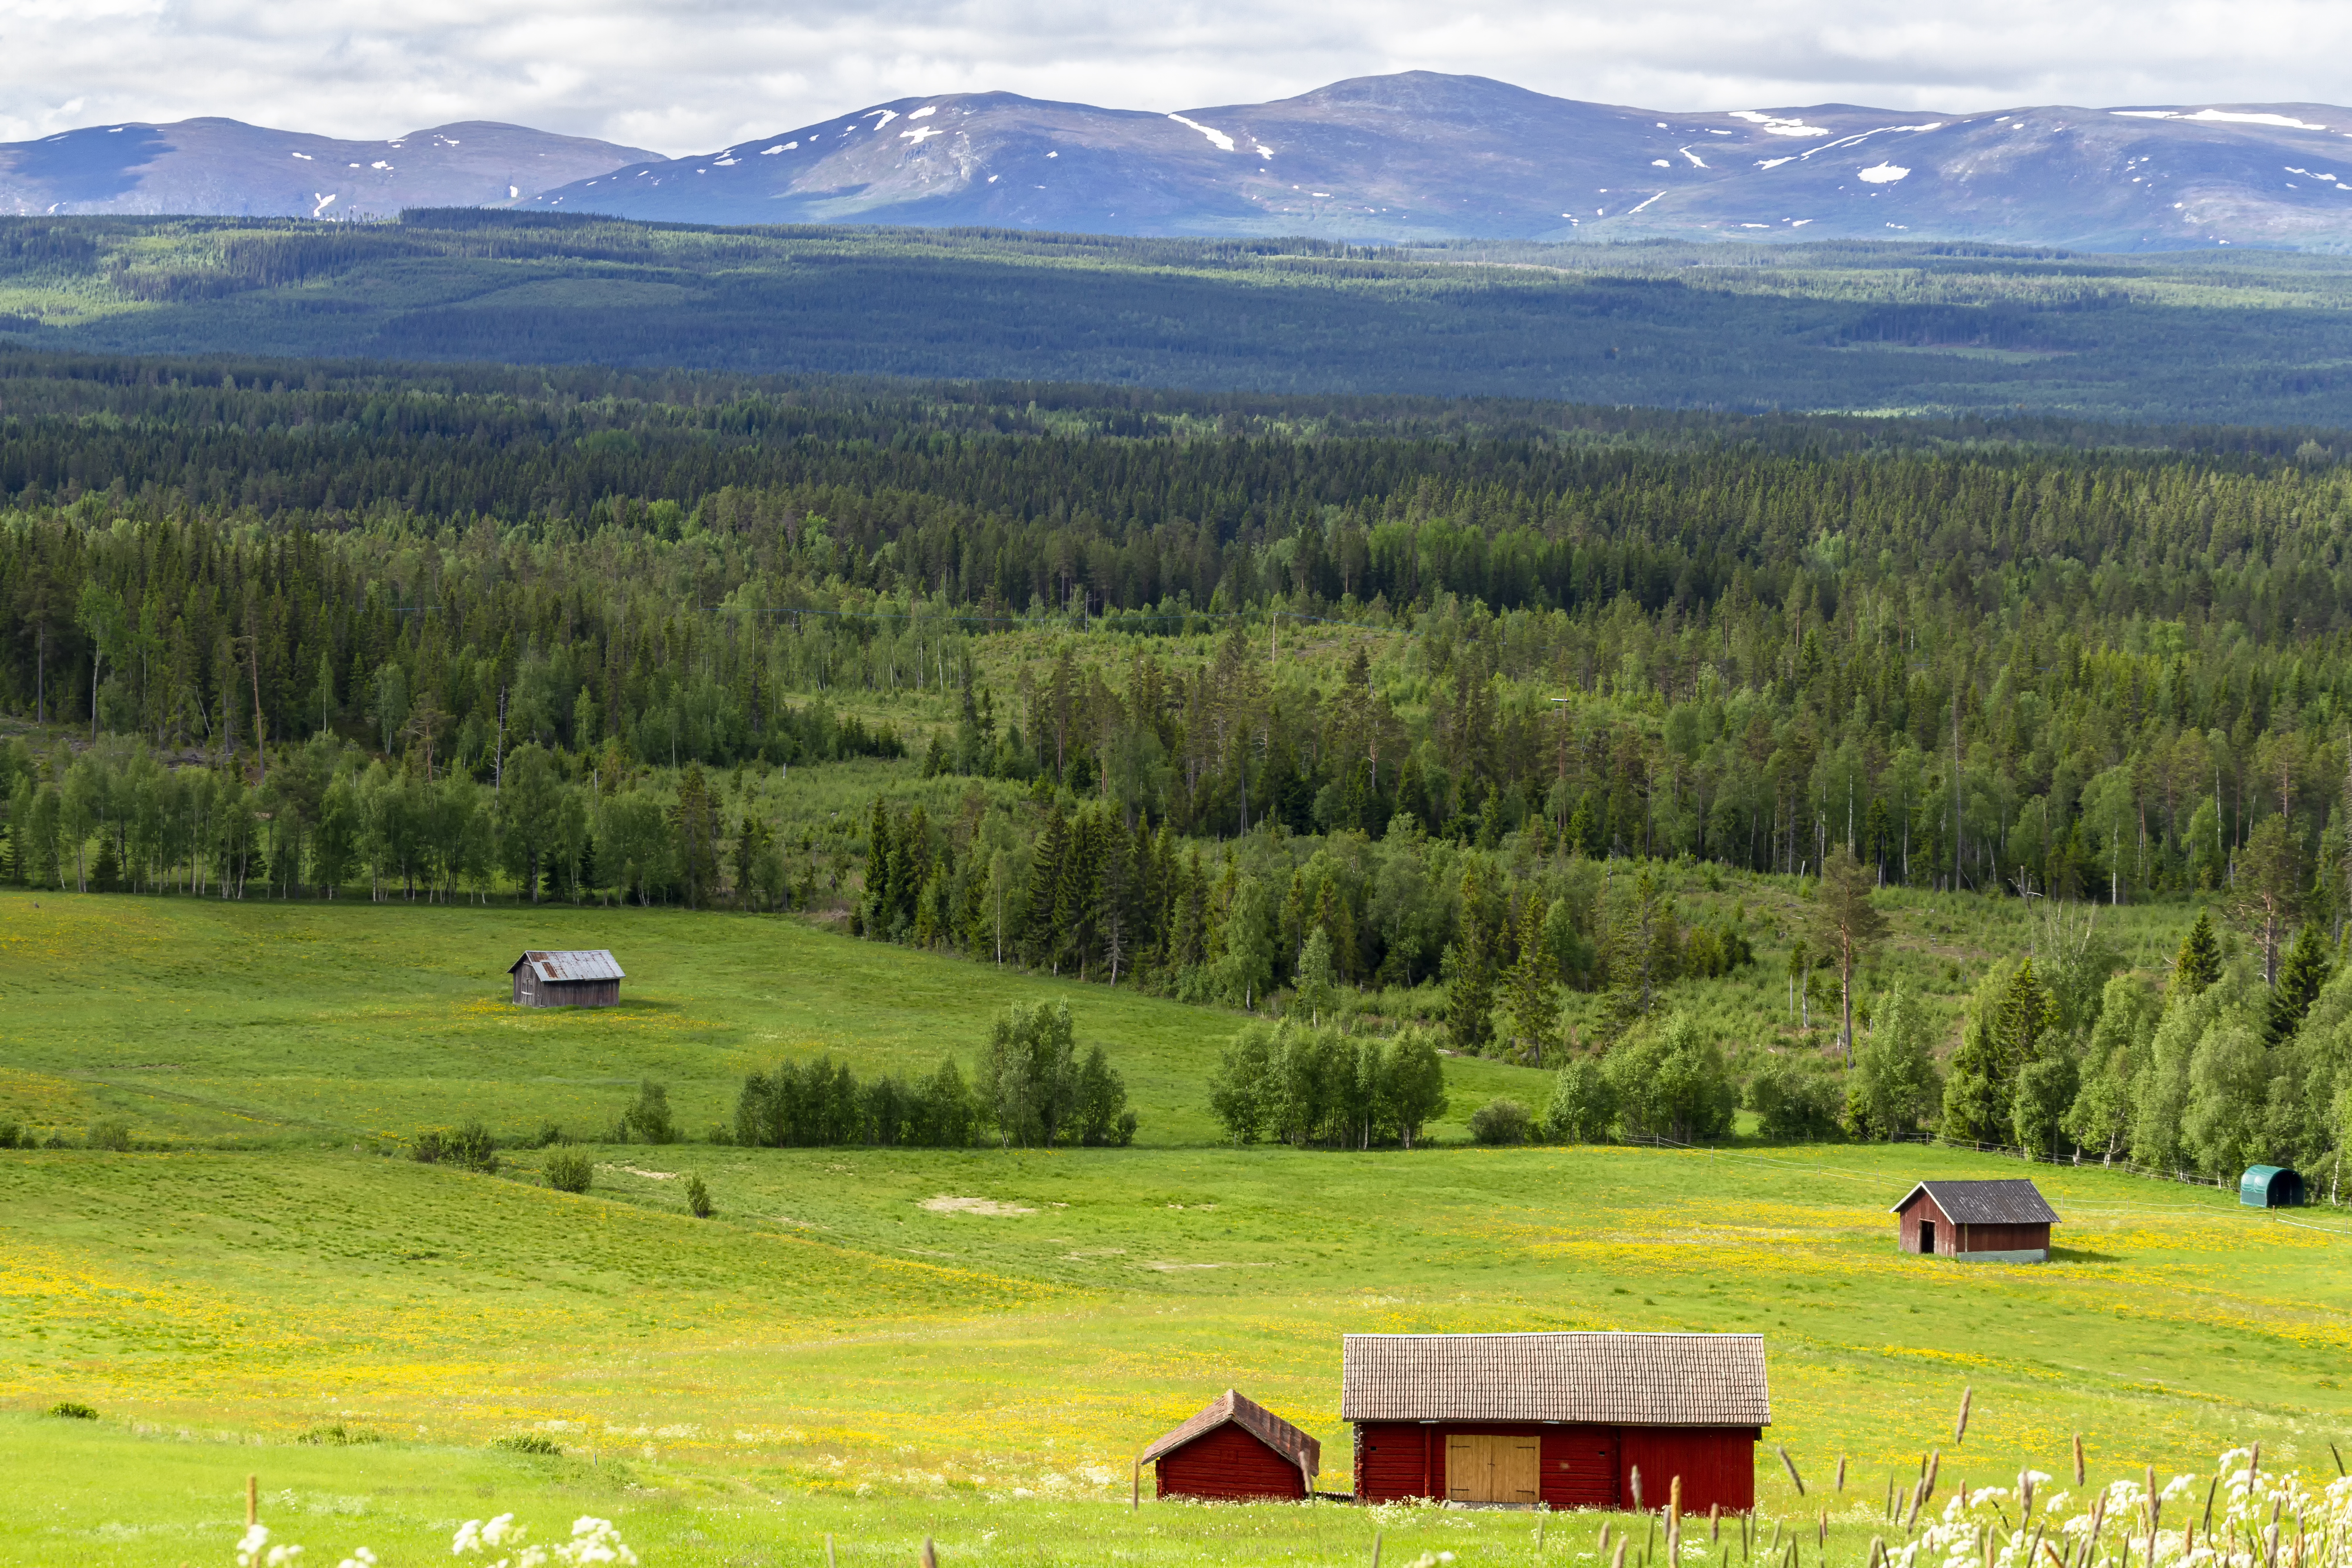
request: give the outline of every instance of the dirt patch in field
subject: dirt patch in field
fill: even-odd
[[[1144,1268],[1155,1271],[1170,1272],[1240,1268],[1267,1268],[1276,1266],[1272,1261],[1246,1262],[1191,1262],[1150,1261],[1139,1265]]]
[[[929,1212],[942,1214],[963,1214],[992,1217],[1004,1217],[1034,1215],[1039,1211],[1030,1206],[992,1199],[942,1194],[921,1200],[919,1205]]]

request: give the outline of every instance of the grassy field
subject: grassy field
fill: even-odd
[[[2016,1174],[2003,1161],[1909,1147],[1481,1150],[1461,1144],[1459,1117],[1492,1092],[1540,1093],[1538,1076],[1489,1062],[1450,1061],[1455,1110],[1438,1147],[1358,1155],[1215,1146],[1201,1079],[1233,1017],[1092,986],[1058,988],[1126,1069],[1144,1121],[1137,1149],[1036,1152],[591,1146],[597,1180],[584,1197],[549,1191],[527,1152],[491,1178],[384,1156],[383,1138],[477,1113],[511,1132],[552,1118],[594,1136],[646,1075],[664,1079],[691,1127],[725,1114],[739,1074],[783,1052],[832,1048],[863,1068],[919,1068],[971,1047],[997,1006],[1053,984],[775,920],[669,912],[296,906],[0,894],[0,1113],[65,1130],[118,1116],[148,1148],[0,1152],[0,1457],[18,1504],[0,1510],[0,1562],[226,1563],[248,1471],[261,1475],[266,1520],[325,1563],[363,1542],[394,1563],[444,1559],[457,1522],[515,1508],[545,1536],[583,1511],[614,1517],[650,1563],[814,1563],[830,1532],[845,1562],[906,1561],[926,1533],[952,1563],[1362,1562],[1379,1529],[1391,1563],[1443,1549],[1471,1563],[1591,1560],[1592,1521],[1554,1521],[1541,1555],[1526,1516],[1425,1510],[1125,1507],[1130,1455],[1226,1385],[1239,1386],[1324,1439],[1326,1486],[1344,1490],[1351,1461],[1337,1409],[1340,1334],[1355,1330],[1740,1329],[1767,1336],[1775,1427],[1817,1488],[1844,1454],[1855,1478],[1832,1506],[1832,1559],[1858,1561],[1891,1471],[1910,1478],[1971,1386],[1977,1415],[1945,1475],[2058,1471],[2076,1430],[2102,1474],[2203,1467],[2225,1445],[2260,1438],[2269,1462],[2322,1468],[2352,1429],[2342,1370],[2352,1338],[2352,1223],[2323,1209],[2284,1219],[2237,1209],[2228,1194],[2080,1168],[2035,1172],[2066,1221],[2050,1266],[1966,1266],[1895,1256],[1886,1208],[1919,1176]],[[632,1003],[603,1014],[523,1015],[501,1005],[503,964],[526,943],[620,946]],[[1789,1521],[1823,1500],[1798,1500],[1767,1447],[1758,1475],[1765,1510]],[[708,1183],[719,1215],[694,1221],[679,1195],[689,1173]],[[541,1458],[488,1446],[542,1435],[565,1451]],[[97,1407],[95,1423],[39,1415],[68,1398]]]
[[[141,1141],[347,1144],[480,1116],[500,1135],[518,1139],[551,1119],[578,1135],[609,1129],[645,1077],[665,1081],[682,1125],[696,1136],[729,1117],[744,1075],[784,1057],[832,1052],[866,1071],[929,1072],[947,1054],[969,1059],[1006,1003],[1057,994],[1071,1003],[1082,1044],[1099,1040],[1126,1077],[1146,1144],[1198,1143],[1216,1137],[1201,1086],[1238,1017],[1097,985],[1060,983],[838,935],[792,921],[676,910],[251,902],[0,892],[0,1116],[76,1133],[99,1118],[124,1119]],[[526,947],[608,947],[630,972],[621,1008],[593,1012],[516,1010],[504,969]],[[1496,1092],[1542,1096],[1541,1074],[1467,1058],[1452,1064],[1455,1123]]]
[[[2236,1209],[2223,1194],[2080,1170],[2042,1173],[2066,1222],[2060,1260],[2037,1269],[1897,1258],[1885,1208],[1916,1175],[2013,1172],[1979,1157],[1910,1149],[1439,1151],[1368,1155],[1160,1149],[1037,1154],[604,1148],[588,1196],[341,1151],[25,1152],[0,1158],[7,1359],[0,1454],[54,1476],[58,1507],[0,1526],[0,1552],[26,1561],[68,1541],[90,1562],[167,1563],[228,1539],[239,1477],[257,1469],[304,1539],[422,1552],[467,1511],[608,1512],[685,1561],[740,1562],[745,1543],[826,1531],[909,1544],[914,1533],[1024,1540],[1017,1561],[1091,1561],[1082,1543],[1157,1531],[1165,1561],[1320,1559],[1371,1528],[1353,1511],[1120,1510],[1134,1448],[1233,1384],[1322,1436],[1329,1481],[1346,1485],[1347,1434],[1337,1419],[1339,1336],[1349,1330],[1745,1329],[1768,1337],[1777,1439],[1819,1480],[1851,1456],[1853,1530],[1864,1534],[1885,1477],[1949,1437],[1960,1388],[1975,1388],[1976,1418],[1951,1463],[1987,1479],[2031,1463],[2056,1473],[2074,1430],[2106,1473],[2202,1464],[2226,1444],[2260,1438],[2275,1464],[2320,1464],[2344,1435],[2347,1224],[2325,1215],[2295,1224]],[[721,1217],[697,1223],[676,1196],[685,1172],[710,1184]],[[520,1432],[551,1436],[567,1456],[532,1460],[484,1447]],[[1759,1477],[1768,1510],[1802,1510],[1766,1449]],[[1525,1544],[1526,1522],[1471,1515],[1478,1541]],[[93,1426],[31,1415],[60,1397],[97,1406]],[[385,1440],[345,1448],[300,1441],[332,1426]],[[1259,1530],[1264,1550],[1217,1540]]]

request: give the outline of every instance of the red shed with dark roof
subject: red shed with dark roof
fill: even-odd
[[[2052,1245],[2051,1226],[2061,1220],[2029,1179],[1921,1182],[1891,1211],[1898,1216],[1898,1247],[1903,1252],[1951,1258],[1958,1260],[2007,1262],[2047,1261]]]
[[[1154,1465],[1158,1496],[1220,1500],[1301,1500],[1310,1495],[1313,1477],[1319,1472],[1320,1441],[1229,1388],[1208,1406],[1146,1447],[1138,1461]]]
[[[1770,1419],[1763,1341],[1754,1334],[1562,1332],[1430,1335],[1348,1335],[1344,1341],[1342,1416],[1355,1426],[1355,1497],[1368,1503],[1422,1498],[1473,1503],[1613,1509],[1664,1505],[1679,1478],[1683,1509],[1746,1511],[1754,1506],[1754,1446]]]

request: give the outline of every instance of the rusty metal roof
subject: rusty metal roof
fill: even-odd
[[[616,980],[626,977],[609,950],[528,951],[509,966],[509,973],[529,964],[541,980],[555,982]]]
[[[1230,1388],[1202,1410],[1155,1441],[1141,1453],[1139,1462],[1149,1462],[1171,1452],[1227,1424],[1236,1425],[1264,1442],[1294,1466],[1302,1466],[1311,1475],[1319,1473],[1319,1441]]]
[[[1975,1181],[1935,1181],[1919,1183],[1890,1212],[1901,1215],[1925,1192],[1948,1219],[1956,1224],[1991,1224],[2027,1225],[2061,1223],[2059,1215],[2048,1205],[2031,1180],[2019,1178]]]
[[[1761,1335],[1655,1332],[1541,1332],[1468,1334],[1350,1334],[1343,1342],[1342,1418],[1350,1421],[1478,1420],[1685,1426],[1764,1426],[1771,1423],[1765,1355]]]

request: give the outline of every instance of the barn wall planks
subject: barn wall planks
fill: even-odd
[[[1232,1500],[1255,1498],[1299,1499],[1305,1495],[1305,1482],[1300,1470],[1250,1433],[1230,1424],[1215,1429],[1155,1461],[1157,1496]]]
[[[1741,1512],[1754,1507],[1754,1446],[1759,1435],[1754,1428],[1650,1428],[1516,1423],[1358,1423],[1355,1449],[1355,1495],[1368,1503],[1454,1495],[1446,1460],[1453,1438],[1468,1435],[1540,1435],[1541,1444],[1540,1500],[1554,1509],[1624,1507],[1629,1504],[1631,1469],[1640,1466],[1646,1504],[1663,1505],[1673,1477],[1682,1477],[1684,1509],[1702,1512],[1711,1506]]]
[[[1972,1224],[1964,1226],[1950,1220],[1930,1194],[1922,1194],[1899,1215],[1898,1249],[1906,1253],[1919,1253],[1922,1222],[1931,1223],[1935,1228],[1934,1254],[1950,1258],[1965,1252],[2011,1252],[2049,1248],[2053,1231],[2048,1224]]]
[[[2048,1248],[2051,1242],[2051,1227],[2046,1225],[2019,1224],[1970,1224],[1955,1227],[1958,1231],[1953,1252],[2005,1252]]]
[[[620,982],[616,980],[551,982],[534,976],[526,965],[514,972],[514,1004],[533,1006],[616,1006],[620,1001]]]
[[[1666,1503],[1673,1479],[1681,1478],[1681,1500],[1684,1511],[1704,1513],[1711,1505],[1730,1511],[1747,1511],[1754,1507],[1755,1467],[1754,1447],[1759,1435],[1755,1429],[1627,1427],[1620,1433],[1620,1494],[1630,1500],[1632,1471],[1638,1466],[1643,1479],[1643,1502],[1653,1510]]]

